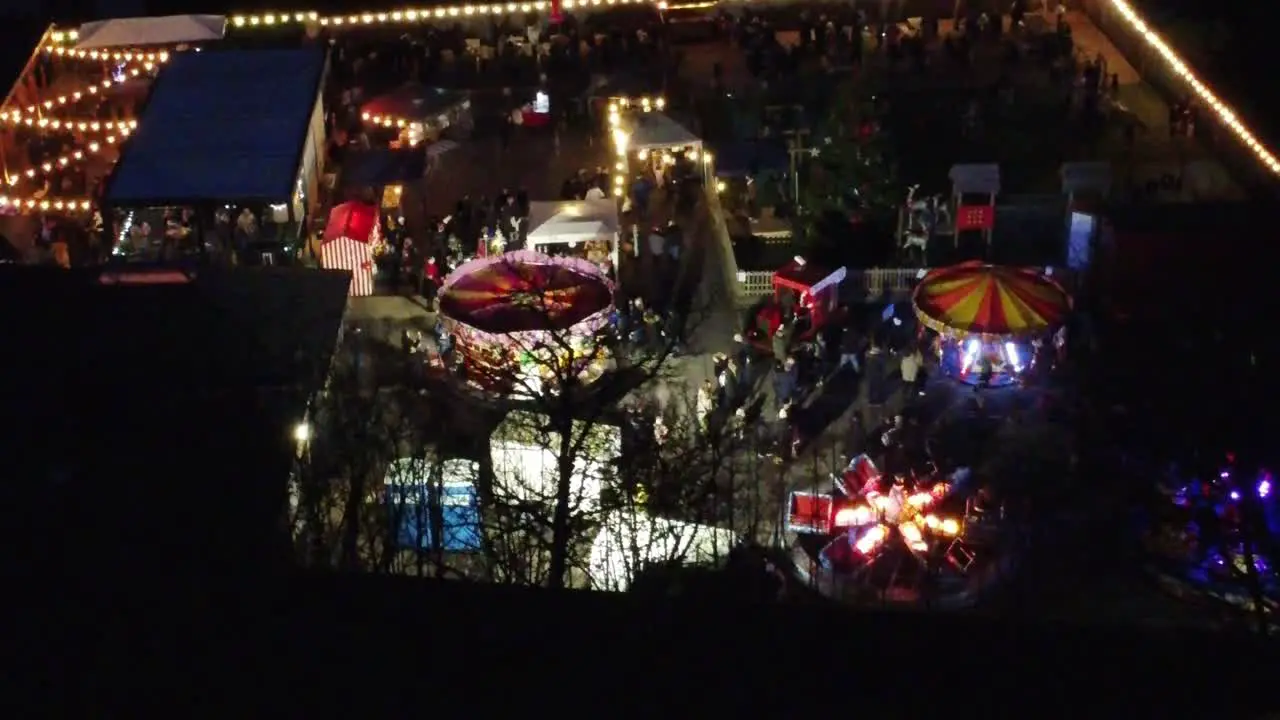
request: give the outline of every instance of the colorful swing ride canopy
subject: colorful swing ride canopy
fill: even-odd
[[[1036,270],[988,265],[978,262],[970,262],[929,272],[914,290],[914,304],[918,318],[926,327],[945,334],[1000,336],[1024,336],[1047,332],[1064,323],[1071,308],[1071,296],[1056,282]]]

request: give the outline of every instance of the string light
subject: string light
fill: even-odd
[[[0,208],[7,208],[11,207],[20,210],[60,211],[67,212],[88,212],[93,205],[88,198],[43,198],[21,197],[0,196]]]
[[[92,96],[140,76],[144,71],[149,72],[156,67],[157,63],[144,63],[142,67],[134,67],[118,78],[109,78],[89,85],[38,104],[29,105],[25,110],[26,114],[34,115],[44,110],[50,110],[76,103],[88,96]],[[10,111],[11,114],[18,111]]]
[[[316,12],[286,12],[249,15],[237,15],[230,18],[232,28],[266,28],[307,23],[338,27],[421,23],[460,17],[542,12],[550,9],[550,3],[542,0],[534,2],[516,2],[485,4],[460,4],[428,8],[399,10],[382,12],[322,16]],[[655,4],[648,0],[564,0],[562,7],[567,10],[600,6],[643,4]]]
[[[623,197],[625,193],[627,164],[627,148],[630,136],[622,127],[622,110],[634,110],[644,113],[665,109],[665,99],[659,96],[654,98],[646,97],[631,98],[625,97],[610,98],[607,115],[610,132],[614,140],[615,150],[618,157],[615,166],[615,171],[613,193],[615,197]],[[649,156],[648,150],[642,149],[637,152],[638,159],[643,160]],[[674,162],[674,156],[670,156],[670,164]],[[696,160],[696,154],[692,159]]]
[[[138,50],[124,50],[116,51],[79,49],[62,46],[46,45],[43,49],[46,54],[64,58],[97,61],[152,63],[162,63],[167,61],[169,53],[165,51],[155,52],[149,52]]]
[[[399,118],[391,116],[385,116],[367,113],[362,113],[362,120],[369,123],[387,128],[397,128],[402,129],[408,127],[413,122],[403,118]]]
[[[0,112],[0,124],[11,126],[23,126],[38,130],[59,131],[77,131],[82,133],[97,132],[109,132],[124,135],[136,129],[137,125],[137,120],[113,121],[105,121],[81,119],[71,119],[40,117],[32,115],[26,115],[17,110]]]
[[[78,30],[73,29],[64,31],[54,29],[49,33],[48,42],[56,44],[59,44],[77,41],[79,37]]]
[[[109,135],[103,139],[102,144],[96,141],[88,143],[83,150],[78,149],[50,161],[46,161],[36,168],[27,169],[21,177],[9,176],[7,180],[10,186],[17,184],[22,178],[33,179],[58,169],[64,168],[73,163],[84,159],[87,154],[98,154],[113,146],[119,141],[115,135]],[[126,137],[129,131],[121,127],[121,138]]]
[[[1112,4],[1146,42],[1163,57],[1176,74],[1189,84],[1200,100],[1213,110],[1223,124],[1229,128],[1246,147],[1273,173],[1280,174],[1280,162],[1239,119],[1232,108],[1223,102],[1206,86],[1196,76],[1188,66],[1138,14],[1125,0],[1111,0]]]

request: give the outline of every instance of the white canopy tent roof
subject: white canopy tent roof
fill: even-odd
[[[700,147],[703,140],[662,112],[639,112],[632,115],[628,145],[632,150],[658,150],[693,146]]]
[[[174,15],[170,16],[112,19],[85,23],[79,27],[76,48],[88,50],[109,48],[165,45],[220,40],[225,36],[226,18],[221,15]]]
[[[637,573],[650,564],[715,565],[722,563],[738,542],[736,535],[727,529],[649,516],[641,511],[617,510],[605,516],[601,529],[592,544],[589,559],[589,574],[595,589],[609,591],[626,591]]]
[[[613,240],[620,228],[617,204],[613,199],[603,199],[530,203],[527,241],[530,246],[587,241],[599,239]]]

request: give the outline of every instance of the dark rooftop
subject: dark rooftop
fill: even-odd
[[[324,51],[314,48],[297,50],[232,50],[177,54],[160,73],[140,119],[138,131],[126,142],[105,194],[107,203],[123,206],[255,201],[284,203],[292,197],[326,62]]]

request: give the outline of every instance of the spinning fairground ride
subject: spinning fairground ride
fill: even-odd
[[[1045,369],[1053,364],[1061,352],[1065,337],[1063,327],[1071,308],[1071,298],[1061,285],[1047,275],[1034,270],[988,265],[977,261],[929,271],[914,290],[913,303],[922,327],[938,334],[934,346],[944,373],[962,382],[983,387],[999,387],[1021,382],[1032,368]]]
[[[908,477],[883,474],[868,456],[860,454],[839,477],[834,477],[831,492],[791,492],[786,511],[786,531],[794,537],[792,549],[797,565],[822,592],[841,598],[876,596],[886,600],[913,602],[926,598],[962,602],[973,597],[983,581],[992,577],[992,530],[979,519],[966,517],[968,469],[960,469],[948,476]]]
[[[614,286],[597,265],[571,256],[554,258],[535,252],[523,250],[477,259],[464,264],[444,279],[439,294],[440,320],[453,339],[452,347],[458,365],[469,385],[492,392],[534,394],[560,379],[575,377],[587,383],[605,371],[609,356],[603,342],[613,306]]]

